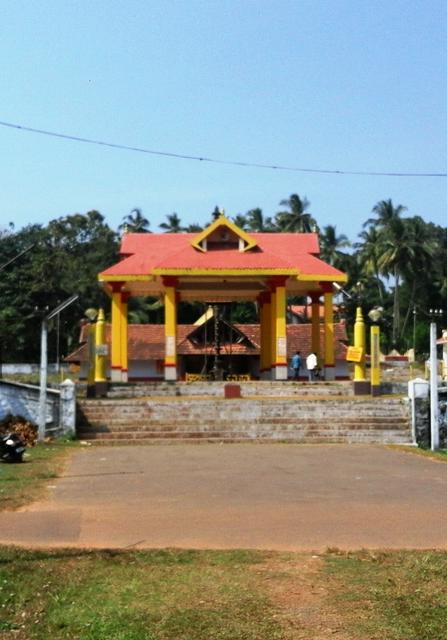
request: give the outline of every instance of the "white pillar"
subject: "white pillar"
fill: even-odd
[[[430,418],[431,440],[431,450],[433,451],[439,449],[439,413],[438,392],[437,349],[436,344],[437,330],[436,323],[432,322],[430,325]]]

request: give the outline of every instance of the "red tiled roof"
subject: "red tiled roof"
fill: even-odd
[[[165,341],[164,324],[128,324],[128,354],[129,360],[163,360],[165,353]],[[291,357],[298,349],[305,358],[311,352],[311,324],[289,324],[287,328],[287,345],[288,357]],[[258,355],[260,351],[260,326],[256,324],[235,324],[234,326],[246,336],[254,347],[250,347],[240,344],[231,346],[231,354],[250,355]],[[206,352],[214,353],[212,345],[206,349],[197,346],[187,339],[189,335],[198,328],[194,325],[177,325],[177,351],[179,355],[200,355]],[[334,323],[335,347],[335,353],[336,359],[344,359],[346,354],[346,347],[344,343],[347,339],[345,323]],[[64,359],[68,362],[81,362],[87,360],[87,345],[82,345]],[[322,353],[324,349],[324,326],[320,327],[320,347]],[[106,325],[106,341],[110,344],[110,325]],[[222,354],[228,354],[230,350],[229,345],[222,345]]]
[[[187,233],[173,234],[145,234],[124,234],[120,252],[124,259],[102,272],[102,276],[116,276],[147,275],[157,270],[194,269],[266,269],[290,270],[297,269],[301,274],[337,276],[342,273],[316,257],[319,253],[318,235],[314,233],[254,233],[250,234],[258,245],[252,250],[241,252],[237,249],[212,248],[202,253],[190,244],[196,234]]]
[[[312,304],[306,305],[289,305],[287,310],[290,310],[292,314],[305,318],[311,319],[312,315]],[[320,320],[324,320],[325,313],[324,306],[320,304],[319,307],[319,314]],[[339,305],[333,305],[334,312],[337,312],[339,309]]]

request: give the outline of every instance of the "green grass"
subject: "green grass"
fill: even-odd
[[[248,551],[191,551],[169,550],[132,551],[84,551],[72,550],[24,551],[4,546],[0,551],[0,637],[5,639],[54,640],[76,639],[89,640],[303,640],[334,637],[352,640],[440,640],[447,637],[447,552],[364,552],[347,553],[334,551],[319,555]]]
[[[402,551],[401,552],[365,552],[328,554],[326,562],[326,568],[329,590],[333,592],[333,603],[337,610],[343,615],[345,627],[355,634],[353,638],[397,640],[440,640],[447,637],[447,552]]]
[[[263,555],[255,552],[203,552],[181,551],[117,552],[79,552],[73,551],[25,552],[4,548],[0,552],[0,630],[23,634],[25,638],[40,640],[74,638],[86,640],[234,640],[285,639],[284,631],[274,617],[275,608],[257,584],[257,577],[249,568],[262,561]]]
[[[70,450],[80,445],[75,442],[62,441],[40,444],[32,448],[27,449],[23,463],[14,464],[0,463],[0,510],[15,509],[39,498],[45,493],[46,487],[52,479],[57,478],[64,464]]]

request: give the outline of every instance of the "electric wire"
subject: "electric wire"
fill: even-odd
[[[99,140],[30,127],[15,123],[0,121],[0,126],[18,130],[77,142],[142,153],[157,156],[231,166],[250,168],[317,174],[344,175],[393,177],[436,178],[447,178],[447,172],[403,172],[369,171],[311,168],[290,166],[278,164],[269,164],[247,161],[226,160],[210,157],[163,151]]]

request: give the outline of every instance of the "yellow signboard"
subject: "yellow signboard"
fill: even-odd
[[[346,360],[349,361],[358,363],[362,361],[363,355],[363,348],[361,347],[357,347],[351,346],[347,348]]]

